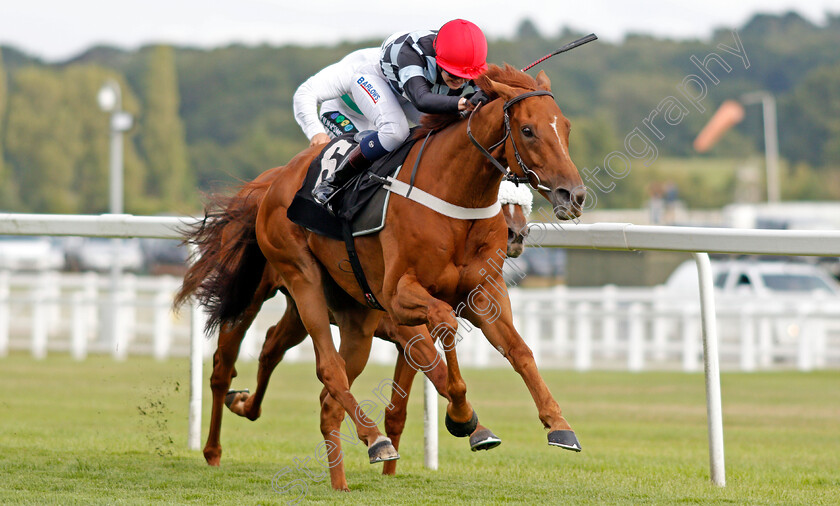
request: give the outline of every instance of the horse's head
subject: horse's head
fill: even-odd
[[[522,177],[527,177],[531,186],[537,189],[552,205],[556,216],[563,221],[580,216],[586,195],[586,189],[575,165],[570,157],[568,146],[570,127],[570,122],[562,113],[550,92],[550,81],[542,70],[535,79],[507,64],[504,68],[492,65],[484,75],[476,79],[476,84],[492,98],[501,98],[505,103],[503,110],[507,115],[510,133],[505,145],[505,157],[513,172]]]
[[[505,218],[508,230],[507,251],[507,257],[515,258],[521,255],[524,249],[524,239],[529,235],[528,220],[531,210],[533,197],[527,186],[523,185],[518,186],[508,181],[502,181],[499,191],[499,201],[502,205],[502,211]]]

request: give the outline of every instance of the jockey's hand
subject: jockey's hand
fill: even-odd
[[[310,141],[310,147],[320,144],[325,144],[330,141],[330,137],[325,133],[316,133]]]
[[[467,118],[474,109],[480,105],[488,103],[490,99],[480,90],[476,92],[466,95],[459,100],[459,113],[462,118]]]
[[[462,119],[466,119],[470,114],[470,113],[473,108],[466,97],[461,97],[458,102],[458,108],[459,114]]]
[[[480,104],[485,105],[490,101],[489,97],[481,90],[477,90],[475,93],[471,94],[468,98],[469,103],[476,107]]]

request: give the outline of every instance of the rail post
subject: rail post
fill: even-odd
[[[714,301],[713,282],[710,259],[708,253],[694,253],[699,278],[705,378],[706,388],[708,429],[711,481],[716,485],[721,487],[725,486],[725,473],[722,416],[718,344]]]

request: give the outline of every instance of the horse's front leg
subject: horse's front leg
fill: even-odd
[[[575,451],[581,451],[581,447],[570,425],[564,417],[559,406],[538,371],[532,352],[513,326],[510,302],[506,292],[497,297],[495,292],[491,295],[483,290],[476,290],[471,294],[469,309],[463,313],[473,324],[480,328],[490,343],[510,362],[514,369],[523,379],[537,407],[540,419],[545,427],[549,429],[548,444]]]
[[[392,300],[395,322],[417,323],[419,314],[425,316],[430,335],[425,337],[419,334],[412,342],[416,345],[430,347],[435,340],[439,340],[444,351],[447,369],[446,388],[449,398],[445,419],[447,430],[456,437],[469,437],[472,450],[489,449],[499,445],[501,441],[487,429],[479,425],[477,415],[466,397],[466,385],[461,375],[455,349],[457,342],[457,323],[452,306],[434,297],[421,285],[413,274],[404,274],[398,283],[395,296]]]

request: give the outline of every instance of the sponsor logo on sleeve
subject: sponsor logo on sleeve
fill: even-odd
[[[367,93],[371,98],[374,103],[377,103],[380,98],[380,94],[376,90],[374,86],[368,81],[364,77],[360,77],[357,82]]]

